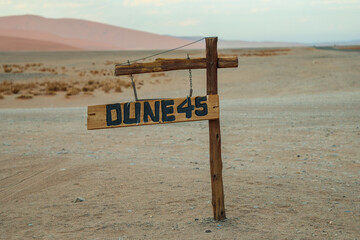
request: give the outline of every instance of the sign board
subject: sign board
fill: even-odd
[[[215,220],[224,220],[226,217],[225,210],[223,186],[222,174],[221,141],[219,111],[218,80],[217,68],[234,68],[238,67],[238,61],[237,57],[218,57],[217,48],[217,37],[206,38],[206,58],[186,59],[157,59],[156,61],[147,63],[136,63],[124,65],[115,65],[115,76],[168,71],[190,69],[206,69],[207,83],[207,96],[202,96],[171,99],[145,100],[140,101],[92,106],[88,106],[88,113],[87,126],[89,130],[99,129],[158,124],[205,120],[208,120],[209,126],[209,149],[213,212]]]
[[[194,121],[219,119],[219,95],[208,95],[206,96],[199,96],[183,98],[150,100],[143,100],[134,102],[118,103],[93,106],[88,106],[88,115],[87,124],[88,130],[110,128],[146,125]]]

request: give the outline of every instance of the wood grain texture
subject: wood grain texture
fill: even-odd
[[[214,120],[209,120],[209,135],[210,169],[211,179],[213,212],[215,220],[222,220],[226,218],[225,209],[223,188],[222,169],[221,146],[220,122],[219,118]],[[217,71],[217,64],[218,60],[217,49],[217,38],[206,38],[206,47],[207,69],[207,94],[218,94]]]
[[[128,65],[117,65],[115,68],[115,76],[125,75],[145,73],[159,72],[176,70],[195,69],[207,69],[207,58],[181,59],[162,59],[160,58],[155,60],[157,61],[146,63],[135,63]],[[238,60],[237,56],[233,57],[229,57],[219,58],[216,62],[215,67],[220,68],[234,68],[238,67]]]
[[[195,97],[190,97],[193,108],[191,111],[191,118],[184,112],[178,112],[178,106],[189,98],[162,99],[156,100],[145,100],[136,102],[89,106],[88,111],[87,126],[88,130],[122,127],[158,124],[206,120],[219,118],[219,95],[207,95],[209,96]],[[143,115],[146,111],[146,108],[149,110],[149,105],[153,113],[155,116],[155,104],[158,104],[158,120],[153,121],[148,114]],[[124,115],[127,107],[129,113],[127,117],[131,120],[136,119],[136,103],[139,107],[138,111],[139,115],[138,119],[133,123],[126,123]],[[117,121],[119,117],[117,109],[120,109],[121,120]],[[204,103],[207,107],[207,112],[204,116]],[[168,109],[168,114],[166,114],[166,118],[164,118],[164,110]],[[184,108],[188,107],[188,102],[187,102],[180,108]],[[106,118],[110,118],[110,120],[113,125],[109,125],[109,119]],[[196,101],[200,99],[206,99],[201,101]],[[108,107],[113,108],[109,111]],[[197,106],[196,102],[200,103]],[[165,101],[168,105],[164,104]],[[145,107],[146,103],[147,107]]]

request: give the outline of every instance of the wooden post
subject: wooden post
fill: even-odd
[[[226,218],[224,202],[223,182],[222,177],[222,169],[221,146],[220,123],[220,119],[213,120],[209,120],[209,136],[210,170],[211,176],[212,198],[212,202],[214,218],[216,220],[223,220]],[[217,37],[212,38],[206,38],[206,50],[207,72],[207,94],[218,94],[217,71],[218,56],[217,51]]]

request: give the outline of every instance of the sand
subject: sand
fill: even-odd
[[[66,92],[57,91],[55,96],[34,96],[30,100],[16,99],[20,94],[5,95],[0,102],[0,239],[358,239],[360,234],[360,162],[359,158],[360,132],[360,54],[356,51],[341,51],[304,48],[294,48],[289,51],[277,51],[275,55],[266,56],[257,50],[233,50],[219,51],[224,55],[239,55],[239,69],[219,69],[219,79],[224,189],[227,220],[218,222],[212,220],[208,146],[208,126],[207,121],[90,131],[86,130],[86,105],[128,101],[133,99],[131,88],[124,88],[121,93],[112,89],[107,94],[99,87],[91,95],[79,94],[65,98]],[[0,82],[11,76],[13,82],[50,81],[87,81],[91,70],[112,69],[112,65],[106,65],[106,61],[120,61],[137,58],[150,52],[122,52],[22,53],[2,53],[0,64],[12,64],[43,63],[45,67],[64,66],[68,71],[64,74],[38,73],[36,68],[15,76],[2,73]],[[136,78],[138,83],[143,81],[138,93],[141,98],[166,97],[182,97],[188,95],[188,71],[177,71],[161,76],[141,75]],[[205,71],[193,71],[194,95],[205,94]],[[180,51],[163,57],[186,57],[186,52]],[[111,76],[97,76],[96,80],[117,79]],[[190,56],[203,56],[203,51],[193,51]],[[85,76],[79,77],[77,70],[86,72]],[[83,202],[75,202],[77,197],[84,198]],[[125,81],[129,81],[128,77],[120,77]]]
[[[51,18],[46,18],[34,15],[19,15],[15,16],[10,16],[0,17],[0,31],[2,36],[6,36],[19,37],[28,39],[31,45],[34,39],[70,46],[77,49],[90,50],[116,50],[125,49],[129,50],[144,49],[169,49],[190,43],[191,41],[180,38],[140,31],[92,21],[78,19],[64,18],[57,19]],[[14,43],[10,45],[13,48],[18,47],[22,50],[23,45]],[[5,45],[3,49],[0,44],[0,51],[15,51],[12,49],[7,50]],[[204,46],[198,43],[197,48]],[[52,50],[60,50],[58,46]],[[34,49],[40,52],[41,49]],[[37,47],[42,46],[38,43]],[[48,43],[43,46],[47,47]],[[121,26],[123,23],[119,23]]]

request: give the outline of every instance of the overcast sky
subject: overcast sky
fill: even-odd
[[[319,42],[347,41],[360,39],[360,0],[71,0],[0,0],[0,16],[31,14],[52,18],[75,18],[95,21],[128,28],[161,34],[167,34],[177,36],[217,36],[222,39],[233,40],[266,41],[266,40],[279,41],[306,42],[306,43]]]

